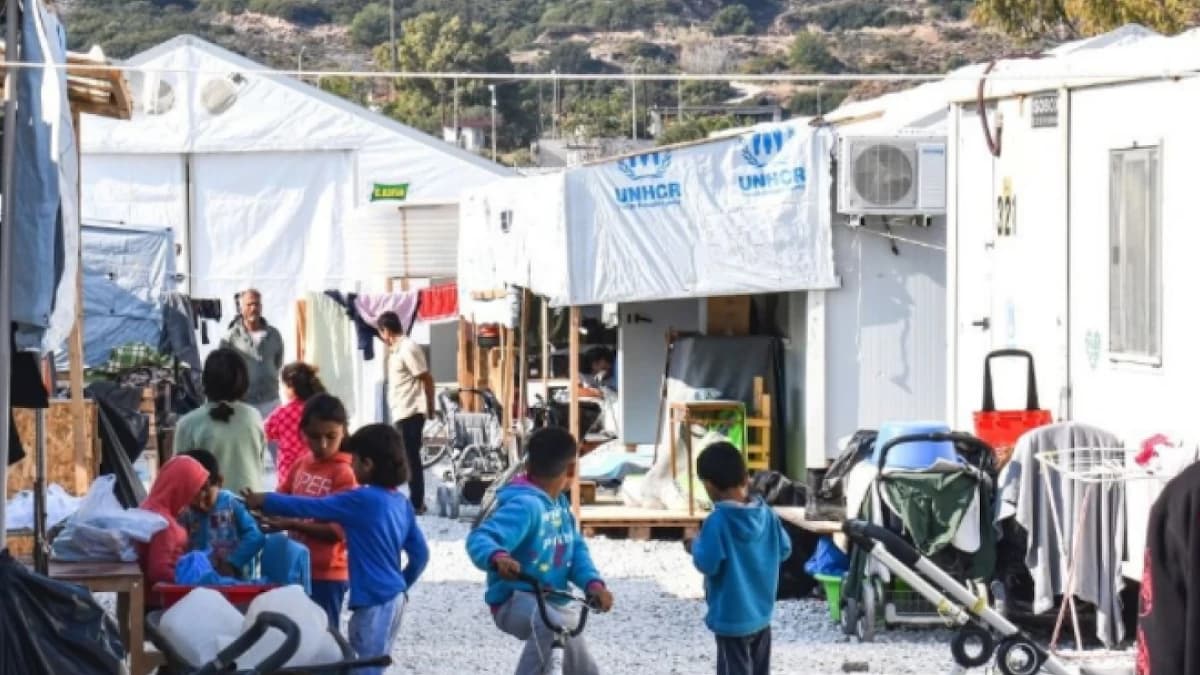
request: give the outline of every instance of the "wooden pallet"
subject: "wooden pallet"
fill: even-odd
[[[669,511],[620,506],[599,505],[582,507],[580,521],[580,527],[585,537],[601,535],[624,537],[636,540],[663,539],[676,539],[696,535],[703,520],[707,513],[700,511],[690,516],[684,511]]]

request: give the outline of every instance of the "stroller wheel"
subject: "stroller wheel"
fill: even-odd
[[[1027,639],[1018,638],[1005,640],[1000,644],[996,652],[996,663],[1002,675],[1035,675],[1040,671],[1044,661],[1043,655],[1040,649]]]
[[[862,585],[862,605],[856,627],[856,634],[862,642],[872,642],[875,637],[877,601],[874,584],[868,581]]]
[[[857,628],[859,609],[858,599],[850,598],[845,599],[845,605],[841,613],[841,627],[845,635],[852,636],[857,634]]]
[[[966,669],[980,668],[992,660],[995,650],[995,642],[990,632],[977,626],[969,624],[965,626],[956,634],[951,643],[951,651],[956,664]]]

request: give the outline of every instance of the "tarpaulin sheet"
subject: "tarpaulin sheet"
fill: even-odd
[[[162,303],[175,287],[174,233],[165,227],[156,229],[92,225],[82,227],[84,350],[85,367],[95,367],[104,364],[113,348],[130,343],[159,344],[163,322]]]

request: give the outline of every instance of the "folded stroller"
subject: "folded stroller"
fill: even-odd
[[[461,504],[479,505],[487,489],[511,464],[510,454],[505,446],[505,436],[501,421],[501,408],[493,393],[485,390],[462,389],[452,395],[443,391],[439,396],[439,404],[444,418],[446,443],[444,452],[426,466],[427,468],[448,455],[450,465],[443,475],[444,482],[437,490],[437,508],[440,516],[458,519]],[[475,413],[462,411],[460,396],[464,393],[480,394],[484,403],[482,412]]]
[[[995,565],[995,535],[991,526],[994,483],[994,462],[991,448],[971,435],[940,432],[897,436],[890,439],[881,431],[882,444],[866,472],[870,482],[857,514],[861,519],[901,538],[959,581],[986,597],[987,585]],[[941,611],[859,545],[851,545],[850,568],[844,582],[842,621],[844,631],[868,642],[873,639],[877,628],[901,625],[944,625]],[[856,505],[848,505],[848,515],[853,519]]]

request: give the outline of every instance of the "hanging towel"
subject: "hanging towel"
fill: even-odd
[[[458,311],[458,291],[456,283],[448,283],[419,290],[420,297],[417,314],[418,319],[426,322],[437,321],[456,318]]]
[[[356,303],[357,294],[353,293],[343,295],[340,291],[328,290],[324,294],[339,304],[345,311],[346,316],[352,321],[356,336],[358,348],[363,354],[363,360],[369,361],[374,359],[374,341],[379,336],[374,326],[367,324],[357,310]]]
[[[394,312],[399,316],[406,333],[410,330],[418,309],[421,291],[401,291],[382,294],[361,294],[354,296],[354,303],[358,314],[364,322],[373,328],[377,326],[378,317],[383,313],[389,311]]]
[[[324,293],[309,293],[306,298],[307,314],[305,345],[304,350],[307,362],[319,368],[320,376],[328,392],[342,400],[349,414],[353,417],[355,398],[354,361],[354,327],[346,321],[344,308]]]

